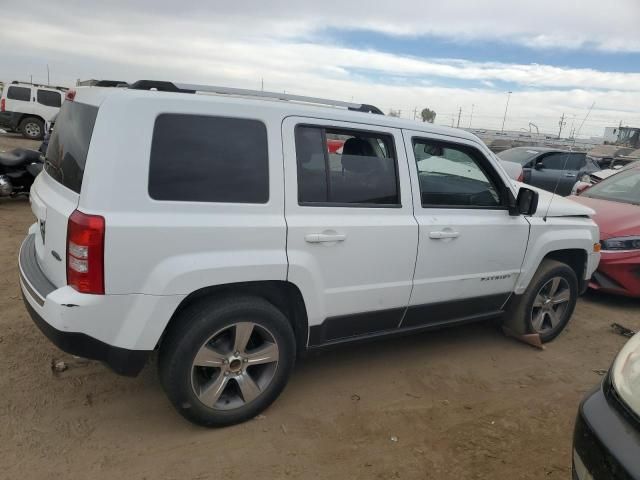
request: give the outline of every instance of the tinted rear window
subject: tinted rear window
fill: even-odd
[[[256,120],[181,114],[162,114],[157,117],[154,129],[151,152],[149,180],[149,195],[157,200],[239,203],[267,203],[269,195],[268,172],[267,133],[264,123]]]
[[[37,94],[37,99],[38,103],[46,106],[55,107],[61,107],[61,94],[58,92],[43,90],[38,89]]]
[[[21,87],[11,86],[8,90],[7,95],[7,99],[23,101],[30,102],[31,89],[26,87]]]
[[[46,172],[63,185],[77,193],[80,192],[87,155],[94,126],[98,111],[97,107],[75,102],[63,102],[63,104],[57,118],[53,132],[50,139],[47,151],[45,167]]]

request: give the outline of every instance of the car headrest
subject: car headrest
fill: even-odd
[[[362,139],[357,137],[353,137],[346,140],[343,146],[343,155],[349,155],[372,156],[376,156],[372,146],[366,141]]]

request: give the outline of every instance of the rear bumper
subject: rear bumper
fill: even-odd
[[[126,376],[137,376],[144,366],[150,352],[137,350],[129,350],[116,347],[107,344],[85,334],[74,332],[64,332],[56,329],[46,322],[35,310],[27,300],[26,295],[23,288],[23,299],[28,312],[36,325],[48,339],[60,349],[70,354],[103,362],[118,374]]]
[[[150,351],[123,348],[112,345],[83,332],[71,329],[79,324],[84,324],[88,328],[95,326],[96,320],[117,329],[118,322],[106,320],[104,313],[92,322],[92,302],[77,302],[82,297],[96,297],[71,292],[70,286],[58,289],[47,279],[37,263],[35,248],[35,234],[29,234],[21,246],[19,257],[20,280],[23,297],[26,307],[34,322],[50,341],[67,353],[103,362],[120,375],[135,376],[142,370]],[[103,310],[108,309],[108,305],[103,305]],[[104,298],[96,300],[104,302]],[[54,321],[58,321],[58,325],[54,325]]]
[[[612,389],[610,382],[606,379],[602,387],[589,394],[580,405],[574,433],[573,478],[580,480],[625,480],[640,479],[640,424],[631,416]]]

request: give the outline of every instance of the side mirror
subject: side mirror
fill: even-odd
[[[536,211],[538,206],[539,194],[533,190],[523,187],[519,190],[516,202],[516,208],[518,213],[522,215],[529,216],[533,215]]]
[[[542,162],[537,162],[534,164],[534,168],[537,170],[541,170],[544,169],[544,166]]]

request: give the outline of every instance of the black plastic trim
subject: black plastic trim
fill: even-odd
[[[24,284],[34,298],[40,305],[44,305],[44,300],[46,296],[56,289],[55,285],[51,283],[47,277],[45,276],[37,262],[35,242],[35,234],[30,234],[25,238],[20,249],[19,256],[19,261],[20,273]]]
[[[396,329],[402,318],[407,308],[396,308],[384,310],[346,315],[327,318],[321,325],[310,327],[309,344],[314,346],[319,345],[342,338],[360,336],[382,331],[387,331]]]
[[[594,480],[625,480],[640,479],[640,464],[637,460],[640,456],[640,433],[635,425],[631,424],[625,416],[619,413],[606,398],[603,385],[588,394],[580,405],[574,432],[574,448]]]
[[[76,332],[64,332],[56,329],[49,324],[37,313],[24,296],[23,292],[24,303],[31,317],[36,325],[50,341],[62,350],[70,354],[90,359],[101,361],[108,365],[114,372],[126,376],[137,376],[144,366],[148,357],[151,352],[142,350],[130,350],[112,346],[85,334]]]
[[[468,318],[472,319],[478,316],[493,313],[499,314],[512,292],[506,292],[500,294],[471,298],[460,300],[444,302],[415,306],[409,308],[402,322],[402,327],[409,327],[435,324],[437,325],[444,324],[450,321],[463,321]]]
[[[500,316],[503,312],[502,308],[511,292],[495,295],[423,305],[375,311],[327,318],[322,324],[310,327],[309,337],[309,348],[323,347],[349,342],[366,340],[395,335],[402,335],[424,330],[435,329],[448,326],[484,320]]]

